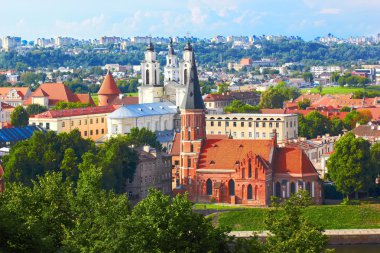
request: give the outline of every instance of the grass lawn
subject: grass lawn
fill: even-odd
[[[322,95],[329,94],[347,94],[352,93],[356,91],[364,91],[364,90],[368,92],[371,91],[378,91],[380,94],[380,86],[369,86],[365,89],[364,88],[348,87],[323,87],[322,94]],[[319,93],[318,89],[316,88],[305,88],[300,90],[303,93],[309,92],[310,91],[312,93]]]
[[[216,210],[228,210],[245,209],[249,207],[241,206],[232,205],[218,204],[195,204],[193,207],[194,209],[199,210],[209,210],[207,209]]]
[[[366,204],[362,205],[354,205],[350,206],[338,205],[331,205],[311,206],[305,210],[304,215],[309,221],[320,226],[325,229],[349,229],[380,228],[380,204]],[[229,227],[233,230],[238,231],[251,231],[264,230],[264,219],[267,208],[244,208],[244,209],[219,213],[216,218],[216,224]]]
[[[138,97],[138,92],[134,92],[136,93],[125,93],[125,96]]]

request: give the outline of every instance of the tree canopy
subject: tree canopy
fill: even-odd
[[[11,122],[12,126],[16,127],[20,127],[28,125],[29,121],[29,116],[26,110],[21,106],[16,106],[16,107],[11,114]]]
[[[361,125],[368,123],[372,118],[372,115],[370,111],[368,110],[359,111],[355,110],[353,110],[347,114],[343,120],[343,122],[346,128],[350,130],[354,128],[355,128],[357,123]]]
[[[48,110],[47,107],[43,106],[39,104],[31,104],[26,107],[26,110],[29,116],[31,115],[35,115],[46,111]]]
[[[275,87],[271,86],[267,91],[263,92],[261,97],[260,106],[262,108],[282,108],[285,101],[291,99],[293,99],[299,96],[300,94],[297,88],[291,87],[289,87],[286,83],[282,82],[279,82]]]
[[[259,113],[261,112],[259,107],[257,106],[253,106],[245,103],[239,100],[233,100],[233,101],[229,106],[225,107],[224,108],[224,112],[229,113]]]
[[[91,105],[92,104],[77,102],[70,102],[60,101],[51,109],[54,110],[59,110],[70,109],[77,108],[90,107]]]

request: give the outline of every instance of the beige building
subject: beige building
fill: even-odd
[[[133,180],[127,181],[126,186],[126,191],[130,200],[134,203],[136,203],[146,197],[150,188],[154,188],[160,190],[164,194],[171,195],[171,183],[172,179],[171,174],[171,156],[164,152],[157,151],[157,150],[148,146],[144,146],[138,150],[139,154],[139,164],[137,165]]]
[[[97,107],[91,107],[81,108],[62,110],[51,110],[34,116],[29,118],[29,124],[36,125],[45,128],[46,130],[50,130],[54,131],[58,133],[67,132],[77,129],[81,132],[81,136],[84,138],[89,138],[95,141],[99,141],[106,137],[108,132],[107,125],[107,116],[116,109],[114,106],[101,106]]]
[[[295,114],[216,114],[212,115],[206,115],[206,134],[230,135],[235,139],[272,139],[273,131],[275,129],[277,133],[277,139],[279,143],[287,139],[293,139],[298,137],[298,116]]]

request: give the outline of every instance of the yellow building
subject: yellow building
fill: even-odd
[[[83,138],[89,138],[95,141],[99,141],[107,136],[108,129],[107,128],[107,116],[118,107],[112,106],[99,106],[97,107],[91,107],[71,109],[61,110],[51,110],[34,116],[29,118],[29,124],[36,125],[44,128],[48,130],[54,131],[58,133],[69,132],[75,129],[79,130]]]
[[[206,134],[230,135],[235,139],[271,139],[273,134],[273,129],[275,129],[277,134],[277,140],[281,142],[287,139],[293,139],[298,137],[298,116],[295,114],[212,114],[210,115],[206,115]]]

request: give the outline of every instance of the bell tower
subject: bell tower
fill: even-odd
[[[181,107],[181,141],[180,152],[181,156],[180,165],[180,180],[191,196],[195,194],[196,184],[196,170],[198,167],[198,163],[203,143],[206,138],[205,123],[205,108],[201,93],[195,61],[192,61],[189,74],[189,80],[187,84],[186,91]],[[194,59],[194,52],[192,51],[192,59]]]
[[[153,44],[150,42],[147,47],[145,51],[145,59],[141,64],[142,86],[138,87],[139,99],[139,103],[146,103],[161,102],[163,95],[163,88],[160,84],[160,64],[156,59],[156,55]]]
[[[179,80],[179,74],[178,59],[176,55],[173,47],[173,43],[172,39],[170,39],[170,43],[168,47],[168,53],[166,57],[166,65],[164,68],[164,84],[165,84],[171,81],[178,82]]]

